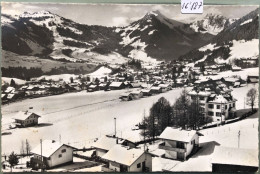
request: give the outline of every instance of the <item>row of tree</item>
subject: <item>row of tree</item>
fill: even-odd
[[[192,129],[194,130],[205,123],[205,122],[202,111],[199,106],[199,101],[198,97],[192,100],[191,101],[187,91],[187,90],[184,89],[181,93],[180,97],[176,100],[176,102],[171,106],[169,102],[163,97],[162,97],[155,103],[153,105],[150,109],[150,111],[149,116],[144,118],[143,123],[145,126],[145,136],[149,138],[153,138],[153,139],[157,136],[159,136],[164,129],[169,126],[182,127],[180,128],[187,129]],[[142,134],[144,135],[144,131]]]
[[[149,117],[144,117],[143,124],[145,128],[141,135],[145,136],[145,137],[154,139],[162,133],[165,128],[169,126],[173,127],[179,127],[183,129],[188,129],[197,130],[200,126],[213,121],[208,117],[204,117],[202,109],[199,104],[199,96],[193,96],[192,101],[188,95],[188,91],[184,89],[181,93],[180,97],[179,97],[171,107],[169,101],[162,96],[156,103],[154,103],[150,109]],[[248,91],[247,96],[247,105],[251,106],[252,112],[257,98],[257,90],[253,88]]]

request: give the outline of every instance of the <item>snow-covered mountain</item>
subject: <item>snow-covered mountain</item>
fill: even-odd
[[[6,55],[11,55],[16,54],[19,60],[19,55],[39,59],[49,60],[50,63],[56,62],[65,63],[83,63],[85,66],[91,64],[107,63],[114,66],[126,62],[130,58],[140,59],[146,62],[154,62],[158,60],[176,60],[177,58],[198,60],[203,59],[207,62],[214,63],[215,59],[221,58],[226,60],[231,51],[227,45],[235,43],[233,40],[239,41],[257,39],[258,17],[255,12],[240,19],[227,19],[220,15],[207,14],[204,19],[187,24],[168,18],[158,11],[149,12],[141,18],[124,27],[111,27],[88,25],[80,24],[47,11],[41,11],[32,13],[26,12],[18,16],[13,17],[2,14],[2,47]],[[204,49],[208,43],[210,46],[214,45],[214,49],[210,50]],[[7,60],[4,66],[12,66]],[[25,61],[23,57],[19,61]],[[8,59],[8,56],[2,58]]]
[[[196,21],[191,23],[190,26],[194,31],[204,33],[209,33],[213,35],[217,35],[220,32],[225,28],[229,26],[238,19],[228,19],[222,15],[209,13],[210,14],[207,14],[205,18],[201,20]]]
[[[161,60],[170,60],[175,59],[189,51],[204,44],[214,36],[210,34],[199,33],[194,31],[183,23],[168,18],[162,14],[158,11],[153,11],[148,13],[142,18],[132,23],[128,26],[120,28],[116,28],[115,32],[119,33],[123,40],[119,43],[125,48],[130,49],[128,57],[136,58],[144,60],[158,59]]]
[[[249,58],[256,59],[259,57],[259,51],[258,47],[259,43],[258,35],[259,15],[258,13],[259,9],[257,9],[237,20],[226,27],[207,44],[201,48],[195,49],[184,55],[180,57],[180,59],[191,60],[192,57],[193,62],[198,63],[202,63],[208,65],[219,63],[223,63],[234,64],[235,59],[245,58]]]
[[[14,19],[5,18],[5,23],[2,27],[3,35],[3,49],[12,52],[23,55],[30,55],[62,61],[77,62],[110,62],[123,63],[129,58],[137,58],[145,61],[168,60],[174,59],[194,48],[202,45],[212,37],[208,34],[198,33],[189,28],[184,28],[184,24],[166,17],[158,11],[149,12],[142,18],[125,27],[117,27],[92,26],[80,24],[47,11],[33,12],[25,12]]]

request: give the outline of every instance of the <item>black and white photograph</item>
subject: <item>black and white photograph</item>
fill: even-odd
[[[6,173],[13,172],[222,172],[257,172],[259,167],[258,150],[259,63],[259,5],[203,5],[203,13],[193,13],[185,14],[181,12],[182,4],[128,4],[98,3],[57,3],[1,2],[1,70],[2,74],[1,79],[1,171]]]

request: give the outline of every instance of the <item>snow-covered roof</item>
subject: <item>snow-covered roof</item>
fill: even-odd
[[[166,88],[170,86],[170,84],[160,84],[159,87]]]
[[[122,138],[124,139],[132,142],[135,143],[139,142],[143,140],[143,137],[140,133],[142,132],[139,130],[126,130],[122,132]]]
[[[228,147],[216,146],[214,150],[214,152],[212,156],[212,163],[215,164],[223,164],[232,165],[249,166],[258,167],[258,153],[255,152],[258,150],[254,149],[250,149],[234,148]]]
[[[227,77],[229,78],[225,78],[224,77],[225,81],[230,82],[235,82],[240,80],[237,78]]]
[[[6,88],[5,93],[9,93],[15,90],[15,88],[13,87],[7,87],[7,90]]]
[[[98,86],[96,85],[90,85],[89,88],[96,88]]]
[[[124,93],[120,94],[120,96],[127,97],[131,94],[129,93]]]
[[[141,91],[144,93],[148,93],[152,90],[148,89],[142,89]]]
[[[194,136],[197,132],[194,130],[189,131],[185,130],[181,130],[176,128],[168,127],[167,127],[161,134],[159,137],[160,139],[164,139],[177,141],[186,142],[190,142]]]
[[[162,88],[160,87],[153,86],[149,89],[154,90],[160,90]]]
[[[112,82],[110,85],[110,87],[120,87],[122,83],[123,82]]]
[[[101,149],[109,151],[107,150],[109,150],[115,145],[117,144],[116,139],[116,138],[109,137],[105,136],[102,137],[96,141],[96,142],[92,144],[92,147]]]
[[[222,95],[216,95],[213,99],[208,102],[212,103],[229,103],[229,100]]]
[[[142,91],[138,91],[136,90],[129,93],[134,94],[138,94],[142,93]]]
[[[15,94],[8,94],[7,97],[7,99],[12,99],[13,98]]]
[[[144,151],[139,149],[134,149],[136,148],[129,149],[120,145],[115,145],[112,149],[107,152],[102,158],[106,160],[112,161],[114,162],[128,166],[131,166],[142,154],[143,156]]]
[[[38,155],[41,155],[41,148],[42,148],[42,155],[43,157],[47,157],[47,158],[51,156],[54,153],[60,148],[64,145],[70,147],[70,146],[63,144],[59,142],[57,142],[53,140],[46,140],[42,141],[42,147],[41,146],[41,144],[40,144],[34,148],[31,152]]]
[[[187,94],[192,95],[205,96],[209,96],[212,94],[210,92],[206,91],[199,91],[198,93],[194,90],[191,91]]]
[[[21,120],[25,120],[26,119],[33,114],[38,117],[40,117],[40,116],[34,113],[26,111],[24,112],[25,111],[20,111],[12,118],[14,119]]]

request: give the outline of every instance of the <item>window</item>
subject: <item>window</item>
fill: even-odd
[[[60,152],[65,153],[66,151],[66,149],[62,149],[62,151]]]
[[[57,157],[61,158],[62,156],[62,154],[58,154],[60,155]]]
[[[184,143],[182,142],[177,142],[177,148],[185,149],[184,148]]]
[[[220,109],[220,105],[217,105],[217,109]]]
[[[230,103],[229,106],[230,107],[232,107]]]
[[[196,100],[196,96],[191,96],[192,101],[193,100]]]
[[[141,163],[138,163],[137,166],[137,168],[140,168],[141,167]]]
[[[220,112],[216,112],[216,116],[221,116],[221,113]]]
[[[225,109],[227,109],[228,105],[225,105]]]
[[[214,116],[214,112],[209,111],[208,114],[208,116]]]
[[[235,107],[235,103],[233,103],[233,107]]]
[[[208,108],[209,108],[213,109],[214,107],[214,105],[212,104],[208,104]]]
[[[204,97],[200,96],[199,98],[200,100],[204,100]]]

